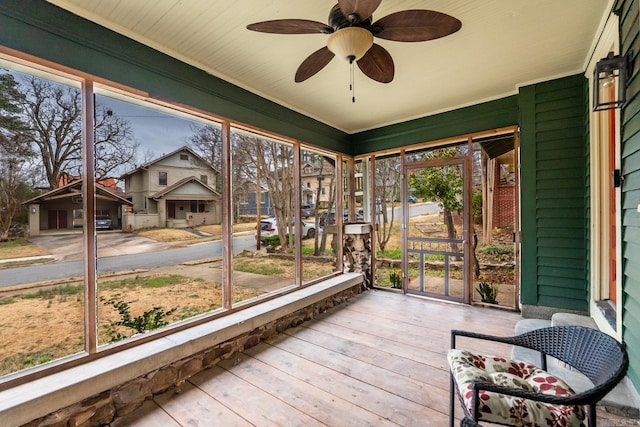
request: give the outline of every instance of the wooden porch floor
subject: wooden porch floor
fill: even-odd
[[[180,392],[171,391],[159,396],[128,417],[119,420],[112,426],[374,426],[448,426],[449,379],[446,355],[450,345],[450,328],[465,329],[500,335],[511,335],[520,316],[512,312],[436,302],[385,291],[371,290],[359,296],[347,304],[324,313],[315,320],[307,322],[193,377],[181,387]],[[498,344],[480,349],[486,353],[510,355],[510,348]],[[622,419],[620,424],[608,415],[601,425],[633,425]],[[456,405],[456,415],[462,411]],[[469,341],[468,349],[475,349]]]

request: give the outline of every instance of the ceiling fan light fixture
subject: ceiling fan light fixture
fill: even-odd
[[[330,35],[327,41],[327,46],[329,50],[337,56],[351,62],[356,61],[363,57],[373,44],[373,34],[369,31],[360,27],[346,27],[336,31]]]

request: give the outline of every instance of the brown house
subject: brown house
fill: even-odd
[[[23,204],[29,206],[29,232],[31,236],[37,236],[43,231],[63,230],[81,227],[83,218],[82,189],[83,180],[79,179],[24,202]],[[111,218],[114,229],[121,229],[123,209],[131,207],[132,203],[113,191],[101,185],[96,185],[96,215],[107,215]]]

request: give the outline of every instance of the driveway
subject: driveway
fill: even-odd
[[[134,233],[125,233],[121,231],[106,231],[97,233],[98,257],[105,257],[163,250],[169,248],[169,244],[160,242],[140,236]],[[83,260],[82,233],[66,233],[64,234],[56,234],[42,235],[30,238],[31,242],[45,248],[54,257],[56,261],[76,261]]]

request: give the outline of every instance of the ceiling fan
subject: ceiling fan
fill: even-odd
[[[337,4],[330,11],[327,25],[320,22],[303,19],[280,19],[249,24],[246,29],[260,32],[280,34],[307,34],[320,33],[329,35],[326,46],[314,52],[301,63],[295,74],[295,82],[302,82],[319,72],[337,55],[344,58],[350,63],[356,62],[361,71],[370,78],[381,83],[390,83],[394,77],[394,65],[392,57],[386,49],[372,41],[374,37],[395,41],[406,42],[428,41],[450,35],[458,31],[462,25],[461,21],[449,15],[431,10],[405,10],[393,13],[373,22],[372,15],[382,0],[339,0]]]

